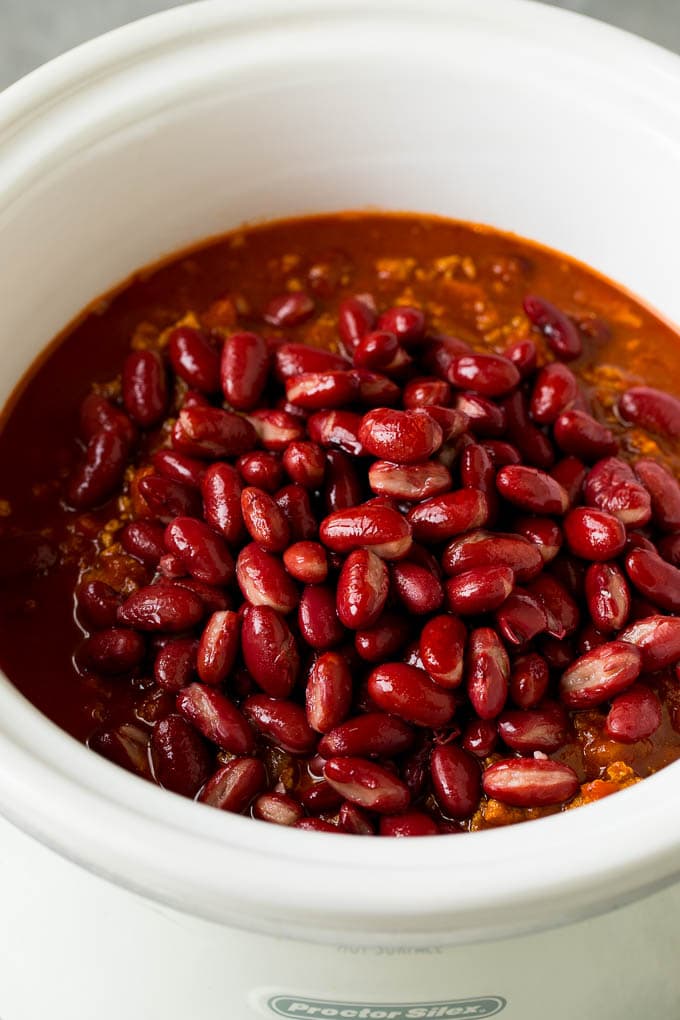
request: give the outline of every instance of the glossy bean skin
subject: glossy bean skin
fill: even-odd
[[[193,797],[203,785],[209,776],[211,764],[210,754],[207,744],[200,734],[181,716],[173,714],[157,722],[154,726],[151,738],[150,751],[154,776],[159,785],[183,796]]]
[[[560,515],[565,513],[569,505],[569,496],[562,486],[549,475],[537,469],[520,465],[509,465],[501,469],[496,476],[496,485],[501,496],[508,501],[526,511],[537,514]]]
[[[234,573],[234,561],[224,539],[202,522],[190,517],[177,517],[167,527],[165,533],[165,544],[169,551],[180,559],[190,574],[198,580],[213,585],[223,585],[230,581]]]
[[[377,622],[383,611],[389,591],[390,577],[385,561],[368,549],[356,549],[347,556],[338,579],[336,597],[336,604],[338,616],[343,625],[354,630],[370,628]]]
[[[503,396],[516,387],[520,380],[520,374],[514,364],[505,357],[491,354],[465,354],[454,358],[449,370],[449,381],[460,388],[469,390],[490,398]]]
[[[611,739],[628,744],[649,738],[660,727],[662,720],[662,707],[658,697],[649,687],[638,684],[614,698],[606,719],[605,732]]]
[[[366,450],[374,456],[383,459],[388,459],[403,464],[417,463],[430,457],[441,445],[443,438],[442,429],[424,409],[401,411],[379,408],[364,415],[359,431],[359,439]]]
[[[245,417],[217,408],[208,406],[183,408],[173,429],[172,438],[173,446],[180,452],[196,458],[208,460],[238,456],[254,448],[256,435],[253,425]]]
[[[444,599],[444,590],[438,575],[429,568],[407,560],[392,564],[390,572],[392,591],[408,613],[418,616],[432,613],[440,608]]]
[[[308,724],[304,709],[293,702],[285,701],[262,694],[249,697],[243,704],[242,709],[245,716],[266,739],[293,755],[305,755],[311,753],[316,746],[317,736]]]
[[[671,395],[648,386],[637,386],[629,389],[620,398],[617,406],[618,414],[624,422],[646,429],[654,433],[673,439],[680,437],[680,401]]]
[[[198,797],[200,802],[222,810],[238,813],[243,813],[266,784],[266,773],[263,763],[255,758],[237,758],[218,769],[203,787]]]
[[[408,624],[401,615],[390,613],[384,613],[373,627],[357,630],[355,636],[355,647],[358,654],[364,661],[375,662],[392,659],[397,651],[405,644],[409,636],[409,629]]]
[[[541,297],[528,294],[523,303],[524,310],[532,324],[542,332],[548,344],[558,358],[564,361],[572,360],[578,357],[582,351],[582,342],[575,324],[559,309],[552,303]]]
[[[430,836],[439,834],[440,830],[437,824],[432,817],[423,812],[417,811],[411,811],[393,816],[382,816],[380,820],[380,835],[398,838],[411,837]]]
[[[250,543],[241,550],[236,561],[236,578],[244,598],[254,606],[268,606],[285,615],[293,611],[299,604],[299,592],[294,582],[286,571],[281,560],[275,556],[262,550],[256,543]]]
[[[335,552],[343,554],[358,548],[367,548],[383,559],[399,559],[407,553],[412,543],[412,530],[408,521],[396,511],[387,507],[365,505],[361,507],[352,507],[332,513],[321,522],[319,533],[320,539],[325,546]]]
[[[578,392],[578,384],[576,378],[569,368],[561,362],[552,362],[541,369],[535,381],[530,402],[530,413],[533,420],[542,425],[553,424],[561,413],[569,409],[576,399]]]
[[[570,736],[569,720],[566,712],[558,702],[545,702],[540,707],[524,711],[512,710],[502,713],[498,720],[498,731],[503,742],[512,749],[525,754],[537,751],[553,753],[566,744]]]
[[[220,380],[225,399],[235,410],[248,411],[256,407],[266,383],[270,362],[270,355],[265,342],[260,336],[254,333],[243,332],[231,335],[225,342],[222,351],[220,367]]]
[[[466,674],[466,684],[468,697],[478,717],[483,720],[495,719],[503,709],[507,700],[510,665],[507,653],[495,631],[490,628],[478,628],[471,633],[466,656],[467,667]]]
[[[637,460],[634,471],[649,493],[651,501],[652,513],[655,524],[664,531],[672,532],[680,529],[680,486],[676,478],[662,465],[655,461],[648,459]]]
[[[430,761],[430,768],[435,796],[445,814],[450,818],[463,819],[471,816],[478,807],[481,793],[481,775],[478,763],[472,755],[455,745],[441,745],[433,751]]]
[[[197,661],[197,645],[195,640],[190,638],[178,638],[167,641],[157,653],[154,664],[154,677],[158,685],[168,690],[177,691],[189,684],[194,677]]]
[[[475,530],[451,542],[445,549],[442,564],[446,574],[454,577],[462,573],[481,568],[506,567],[512,570],[514,578],[519,582],[524,583],[531,580],[539,574],[543,565],[543,559],[535,545],[522,536],[482,530]]]
[[[631,528],[644,526],[651,518],[651,500],[648,492],[640,483],[629,464],[616,457],[606,457],[595,464],[588,473],[583,489],[585,503],[589,506],[611,513],[627,527]]]
[[[481,527],[488,522],[489,505],[485,494],[475,489],[462,489],[425,500],[409,511],[408,520],[415,540],[421,542],[434,542],[445,541],[455,536]]]
[[[286,327],[298,325],[310,318],[314,312],[314,301],[305,291],[294,291],[271,299],[267,304],[263,312],[263,317],[265,321],[276,327]]]
[[[404,811],[410,802],[410,796],[407,786],[391,772],[378,764],[361,758],[332,758],[325,766],[324,773],[326,780],[346,799],[360,807],[383,814],[390,814]]]
[[[69,478],[66,489],[66,497],[69,504],[79,510],[91,509],[109,498],[120,484],[125,470],[128,448],[127,444],[118,431],[107,429],[101,429],[90,438],[83,457]]]
[[[608,512],[584,507],[572,509],[564,520],[564,531],[566,540],[571,550],[578,556],[586,560],[599,562],[613,559],[624,550],[626,538],[625,528],[620,520]]]
[[[352,696],[352,676],[347,661],[342,655],[335,652],[325,652],[316,659],[309,673],[306,688],[306,711],[309,724],[316,732],[327,733],[341,724],[349,712]]]
[[[516,758],[496,762],[483,772],[482,781],[483,789],[486,794],[506,804],[517,807],[541,807],[567,802],[575,795],[579,787],[578,779],[575,773],[569,766],[554,761],[523,758]]]
[[[254,735],[241,712],[223,695],[215,689],[198,683],[194,683],[180,691],[177,697],[177,707],[182,716],[193,724],[204,737],[224,750],[237,754],[251,754],[255,748]]]
[[[220,358],[217,351],[208,340],[202,331],[191,326],[185,325],[173,329],[168,339],[168,352],[170,363],[175,373],[194,389],[202,393],[211,394],[218,392],[220,387]]]
[[[646,598],[655,605],[663,609],[676,613],[680,611],[680,570],[664,560],[655,552],[642,548],[637,548],[629,552],[625,558],[626,573],[634,587]]]
[[[549,668],[545,659],[537,653],[533,652],[518,657],[512,664],[509,685],[509,691],[512,701],[518,708],[526,710],[536,708],[541,702],[547,693],[550,677]]]
[[[205,519],[215,530],[221,533],[230,545],[234,545],[240,541],[245,534],[241,505],[242,481],[236,469],[229,464],[218,462],[211,465],[204,474],[201,485]]]
[[[653,672],[671,665],[680,660],[680,618],[652,615],[638,619],[626,627],[619,636],[620,640],[631,644],[639,650],[641,657],[641,663],[643,672]]]
[[[140,588],[126,599],[119,608],[117,616],[120,623],[144,631],[159,631],[173,633],[188,630],[201,620],[205,614],[205,605],[196,594],[177,584],[161,583]]]
[[[331,352],[315,347],[300,343],[285,343],[276,347],[274,355],[274,370],[279,381],[284,382],[288,378],[304,373],[342,370],[350,368],[350,363],[345,359]]]
[[[625,626],[630,610],[630,592],[623,572],[616,563],[593,563],[587,570],[585,584],[585,592],[589,611],[595,625],[599,629],[607,632],[620,630]]]
[[[339,644],[345,636],[345,630],[337,612],[336,594],[329,585],[309,585],[304,588],[299,600],[298,613],[298,626],[305,641],[312,648],[318,650],[326,650]]]
[[[133,352],[128,355],[123,366],[122,389],[124,405],[131,419],[144,429],[157,425],[164,415],[166,409],[168,396],[165,369],[159,355],[151,350]]]
[[[402,663],[388,663],[374,669],[368,678],[368,691],[372,699],[378,707],[411,723],[422,726],[440,727],[445,725],[452,719],[455,709],[455,701],[452,695],[431,680],[425,671]]]
[[[514,574],[510,567],[481,567],[459,574],[445,582],[445,590],[449,608],[454,614],[465,615],[477,615],[484,612],[489,612],[501,606],[512,590],[514,583]]]
[[[282,615],[269,605],[247,607],[243,614],[241,637],[241,649],[247,669],[258,685],[269,695],[285,699],[290,695],[300,670],[300,655],[295,639]]]
[[[139,559],[145,564],[155,566],[165,553],[164,535],[165,529],[161,524],[152,521],[138,520],[129,522],[120,532],[120,540],[123,547],[127,552]]]
[[[419,645],[421,658],[424,666],[431,678],[442,687],[453,689],[461,685],[463,678],[464,655],[467,638],[467,629],[460,619],[452,615],[444,614],[430,619],[421,632]]]
[[[388,757],[405,752],[412,747],[414,740],[414,732],[411,726],[401,719],[391,714],[373,711],[365,713],[347,720],[326,733],[319,743],[319,752],[325,759],[340,756],[377,757]]]
[[[252,538],[263,550],[273,553],[283,552],[289,545],[291,536],[287,518],[273,497],[261,489],[254,486],[248,486],[241,491],[241,513],[247,530]]]
[[[560,682],[560,696],[563,703],[570,708],[584,708],[599,704],[610,699],[632,685],[640,674],[642,662],[641,654],[635,646],[623,641],[613,641],[599,646],[577,659],[562,676]]]
[[[452,478],[449,469],[441,462],[429,461],[415,465],[400,465],[385,461],[375,461],[370,467],[368,476],[371,489],[376,495],[384,495],[401,500],[418,502],[446,492],[452,487]]]
[[[318,542],[308,541],[300,541],[289,546],[283,553],[283,562],[288,572],[296,580],[306,584],[322,584],[328,576],[328,559],[325,549]]]

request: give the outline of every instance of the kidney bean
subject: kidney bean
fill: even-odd
[[[182,578],[186,576],[188,571],[183,561],[176,555],[166,553],[162,556],[158,566],[159,571],[163,574],[164,578],[171,580]]]
[[[637,647],[642,657],[642,671],[647,672],[655,672],[680,661],[680,618],[652,615],[632,622],[619,636],[620,641],[627,642]]]
[[[149,735],[146,730],[129,723],[124,723],[111,729],[98,730],[88,739],[87,746],[92,750],[113,763],[147,779],[151,778],[149,759]]]
[[[675,567],[680,566],[680,530],[679,532],[667,535],[661,538],[658,544],[658,551],[661,556]]]
[[[680,570],[662,559],[657,553],[639,548],[628,553],[625,558],[626,571],[631,581],[641,594],[655,605],[674,613],[680,612]]]
[[[171,332],[168,339],[168,354],[173,371],[191,387],[202,393],[210,394],[217,393],[220,389],[220,358],[218,353],[203,333],[198,329],[188,326],[179,326]]]
[[[167,641],[158,651],[154,663],[154,679],[159,686],[171,691],[177,691],[191,682],[196,667],[197,647],[195,640],[191,638],[178,638]]]
[[[353,757],[334,758],[327,762],[324,771],[325,778],[345,799],[364,809],[383,814],[403,812],[409,806],[410,796],[407,786],[389,770],[371,761]]]
[[[425,624],[420,637],[419,648],[423,666],[434,681],[442,687],[453,689],[461,684],[463,676],[463,659],[467,637],[467,630],[464,624],[457,618],[448,614],[444,614],[432,618]]]
[[[444,597],[444,591],[438,576],[429,569],[413,562],[403,561],[391,566],[392,587],[395,594],[408,612],[417,615],[429,614],[437,610],[442,604]]]
[[[554,423],[553,434],[556,443],[566,454],[576,456],[588,462],[616,454],[619,444],[612,432],[589,414],[577,409],[572,409],[561,414]]]
[[[460,615],[476,615],[496,609],[503,603],[510,593],[514,584],[514,575],[512,569],[506,566],[497,567],[478,567],[449,579],[445,584],[445,589],[449,607],[451,611]]]
[[[150,744],[150,753],[155,781],[163,787],[181,795],[192,798],[204,784],[210,774],[211,756],[206,743],[197,731],[181,716],[173,714],[156,722],[152,732]]]
[[[109,627],[89,636],[81,646],[79,658],[82,663],[96,672],[107,676],[128,673],[141,663],[145,653],[144,639],[136,631],[115,627]]]
[[[660,727],[662,720],[662,706],[658,697],[649,687],[639,684],[619,695],[614,699],[607,715],[604,733],[612,739],[624,743],[631,743],[649,738]]]
[[[247,698],[242,707],[244,714],[264,737],[276,746],[293,755],[306,755],[313,753],[318,738],[307,722],[305,711],[302,707],[291,701],[284,701],[262,694],[257,694]]]
[[[285,615],[295,609],[299,601],[298,591],[279,558],[261,549],[253,542],[244,547],[239,554],[236,563],[236,578],[244,598],[253,606],[268,606]]]
[[[336,598],[337,613],[343,625],[351,629],[370,628],[376,623],[382,612],[389,592],[389,573],[384,561],[374,553],[367,549],[356,549],[350,553],[344,563],[338,580]]]
[[[576,653],[573,641],[568,638],[558,639],[550,635],[546,636],[542,635],[539,640],[538,645],[540,652],[547,662],[551,670],[565,670],[573,661]]]
[[[431,777],[436,798],[444,814],[451,818],[462,819],[470,817],[479,805],[481,790],[481,779],[479,765],[473,756],[461,748],[450,744],[437,746],[432,754],[430,764]]]
[[[379,316],[377,324],[379,329],[386,330],[393,332],[401,342],[406,344],[418,342],[423,338],[425,330],[425,316],[421,309],[409,306],[395,306],[385,311]]]
[[[253,428],[262,446],[267,450],[277,452],[283,452],[290,442],[300,440],[305,437],[304,423],[287,411],[279,409],[259,409],[251,412],[247,420]],[[237,451],[240,453],[245,452],[255,444],[250,443],[244,450]]]
[[[589,612],[595,626],[601,631],[618,631],[624,627],[630,611],[630,592],[623,573],[617,564],[611,563],[593,563],[588,568],[585,581],[585,591]]]
[[[210,459],[239,456],[255,447],[256,431],[249,420],[237,414],[214,407],[191,407],[182,409],[173,430],[172,438],[173,446],[181,452],[200,459]]]
[[[617,407],[618,415],[624,423],[633,425],[659,435],[672,439],[680,437],[680,401],[670,394],[647,386],[637,386],[629,389],[620,397]]]
[[[308,541],[316,538],[317,530],[317,521],[312,509],[308,491],[301,486],[294,484],[283,486],[275,495],[275,502],[287,521],[290,533],[290,538],[294,541]]]
[[[302,819],[303,812],[301,806],[288,794],[274,792],[272,793],[264,793],[257,797],[253,805],[253,817],[260,820],[289,827],[293,826]]]
[[[364,336],[374,328],[376,321],[376,315],[374,305],[362,295],[348,298],[342,301],[338,310],[338,332],[347,351],[352,352],[356,349]]]
[[[283,455],[283,467],[293,483],[300,485],[311,490],[318,489],[323,483],[326,465],[325,455],[321,447],[316,443],[303,441],[289,444]]]
[[[411,527],[407,520],[397,511],[383,506],[365,506],[351,507],[333,512],[321,522],[319,534],[321,542],[334,552],[347,553],[357,548],[367,548],[383,559],[398,559],[407,554],[412,543]]]
[[[241,627],[241,620],[238,613],[227,610],[214,612],[211,616],[200,638],[196,659],[196,666],[199,677],[202,682],[211,686],[219,685],[229,676],[234,666],[238,652]]]
[[[441,446],[443,437],[442,429],[427,411],[422,409],[399,411],[386,408],[377,408],[364,415],[357,435],[365,450],[377,457],[403,464],[410,464],[427,459]]]
[[[505,413],[506,425],[506,440],[512,443],[519,451],[523,460],[526,464],[548,471],[555,462],[555,451],[549,439],[530,419],[527,400],[521,390],[517,390],[503,400],[501,405]]]
[[[394,360],[400,349],[399,341],[394,333],[383,330],[379,330],[365,333],[356,346],[353,355],[354,366],[380,372],[388,368]]]
[[[498,734],[496,722],[492,720],[485,720],[473,718],[466,726],[463,734],[462,743],[463,749],[478,759],[484,759],[492,753],[498,740]]]
[[[344,410],[329,410],[317,412],[310,417],[308,423],[308,429],[310,437],[313,441],[323,447],[336,447],[344,452],[353,456],[360,456],[364,454],[363,446],[359,439],[358,434],[362,419],[360,415]]]
[[[78,510],[89,510],[102,503],[116,491],[122,480],[127,463],[128,445],[119,432],[108,429],[101,429],[90,438],[83,457],[69,478],[66,489],[66,497],[69,504]]]
[[[537,547],[544,564],[552,562],[558,554],[563,544],[563,536],[561,528],[556,522],[545,517],[522,516],[514,521],[513,527],[515,532],[525,538]]]
[[[336,825],[319,818],[302,818],[293,826],[297,829],[312,831],[336,833],[340,831]]]
[[[429,461],[416,465],[401,465],[380,460],[371,463],[368,474],[369,484],[373,492],[379,495],[385,495],[400,500],[417,502],[446,492],[451,489],[452,481],[450,472],[446,466],[436,461]]]
[[[569,506],[569,498],[567,492],[549,475],[535,468],[522,465],[509,465],[500,469],[496,476],[496,485],[501,497],[529,512],[540,514],[564,514]]]
[[[286,379],[309,372],[322,372],[348,369],[350,365],[348,361],[338,355],[317,347],[313,347],[302,343],[287,343],[276,346],[274,356],[275,373],[279,381],[285,383]]]
[[[150,511],[167,524],[173,517],[182,516],[194,517],[200,515],[201,503],[199,495],[193,487],[179,482],[171,481],[167,478],[157,474],[148,474],[141,478],[138,484],[139,493],[146,503]]]
[[[504,434],[507,423],[507,416],[503,407],[476,393],[467,392],[456,394],[454,402],[454,409],[465,415],[470,432],[477,436],[484,437],[499,437]]]
[[[352,373],[356,381],[357,388],[356,400],[360,403],[369,407],[392,407],[400,402],[402,394],[400,387],[387,376],[364,369],[354,369]]]
[[[508,694],[508,685],[510,666],[507,654],[495,631],[487,627],[474,629],[470,635],[466,656],[466,675],[467,693],[474,710],[481,719],[488,720],[496,718],[504,708]]]
[[[124,444],[129,448],[136,442],[137,432],[129,417],[121,410],[113,405],[110,401],[96,393],[90,393],[84,399],[80,408],[80,432],[85,440],[89,440],[101,430],[117,432]]]
[[[550,566],[548,576],[553,578],[577,600],[583,599],[585,594],[585,582],[586,564],[568,551],[561,551]]]
[[[198,460],[186,456],[176,451],[167,449],[158,451],[152,455],[151,461],[157,473],[170,481],[200,489],[205,470],[205,464]]]
[[[504,356],[514,364],[523,380],[530,378],[534,375],[537,365],[538,353],[535,343],[529,339],[516,341],[504,351]]]
[[[167,527],[165,533],[165,544],[169,551],[180,559],[190,574],[197,579],[211,585],[223,585],[230,581],[234,573],[234,562],[224,539],[203,522],[191,517],[180,516],[175,518]]]
[[[242,482],[236,468],[224,463],[214,463],[206,470],[201,486],[205,518],[208,524],[217,531],[221,533],[230,545],[238,544],[243,538],[245,531],[241,509]]]
[[[131,352],[124,360],[122,378],[122,390],[123,402],[131,419],[143,428],[149,428],[158,424],[165,414],[168,397],[165,370],[159,354],[150,350]]]
[[[676,478],[661,464],[650,459],[643,459],[636,462],[635,471],[650,495],[653,519],[655,524],[663,531],[674,531],[680,528],[680,486]]]
[[[76,596],[79,616],[85,621],[90,628],[99,629],[113,627],[117,620],[117,613],[121,598],[115,590],[105,583],[97,579],[93,579],[83,583],[77,590]]]
[[[549,683],[549,669],[546,661],[539,653],[531,652],[518,657],[512,664],[509,685],[510,697],[517,707],[524,710],[536,708],[543,700],[547,692]]]
[[[392,658],[408,639],[409,635],[409,629],[407,621],[401,616],[389,613],[384,613],[373,627],[357,630],[355,634],[355,648],[359,656],[365,661],[374,662]]]
[[[346,658],[337,652],[326,652],[318,657],[312,666],[308,677],[306,689],[306,707],[307,719],[312,729],[320,733],[328,733],[343,722],[350,709],[353,688],[351,672]]]
[[[478,530],[455,539],[446,547],[442,562],[445,573],[455,576],[478,568],[499,567],[510,567],[517,581],[524,583],[534,578],[542,569],[543,561],[539,551],[535,545],[522,536]]]
[[[319,753],[325,758],[341,756],[378,757],[391,757],[410,749],[414,740],[414,733],[410,726],[399,718],[382,712],[373,711],[348,719],[324,735],[319,744]]]
[[[502,605],[495,613],[496,624],[501,634],[506,641],[515,645],[524,645],[534,637],[547,629],[548,625],[547,616],[540,599],[523,589],[515,588]]]
[[[451,387],[445,380],[434,377],[420,377],[412,380],[405,385],[403,392],[403,404],[406,409],[426,408],[430,406],[448,407],[452,399]]]
[[[285,621],[277,611],[266,605],[248,606],[243,613],[241,636],[241,647],[246,667],[255,681],[266,693],[279,698],[286,698],[292,691],[300,670],[300,655],[295,639]]]
[[[569,547],[575,555],[590,561],[603,561],[613,559],[625,548],[626,534],[624,526],[619,519],[608,512],[588,507],[579,507],[571,510],[564,519],[564,533]]]
[[[409,511],[407,519],[410,524],[415,540],[423,542],[439,542],[479,527],[487,522],[489,511],[488,502],[483,492],[473,489],[461,489],[456,491],[432,497],[414,507]]]
[[[267,493],[275,493],[281,486],[284,479],[283,467],[278,455],[265,451],[254,451],[240,457],[237,462],[237,468],[245,484],[263,490]]]
[[[513,758],[499,761],[487,768],[482,776],[482,784],[484,791],[488,796],[508,805],[523,808],[550,806],[567,802],[578,792],[579,784],[577,775],[570,766],[547,759],[523,758]]]
[[[270,363],[270,354],[266,343],[262,337],[252,332],[238,332],[227,338],[222,349],[220,368],[220,377],[221,385],[226,401],[235,409],[241,411],[249,411],[256,407],[261,397],[268,378]]]
[[[572,360],[579,357],[582,352],[582,342],[577,327],[569,317],[550,302],[543,298],[533,295],[526,295],[523,304],[524,310],[530,322],[540,330],[550,348],[557,357],[565,361]]]
[[[489,439],[484,442],[481,447],[490,459],[490,461],[494,469],[510,465],[518,464],[522,461],[518,450],[512,444],[504,442],[500,440]],[[472,449],[476,444],[473,444],[466,449]],[[461,473],[463,469],[461,460]]]
[[[353,834],[366,836],[375,835],[375,827],[368,814],[356,805],[344,800],[338,815],[338,821],[342,831]]]
[[[219,809],[239,814],[244,812],[253,800],[266,784],[267,780],[265,769],[261,761],[254,758],[233,759],[216,771],[204,786],[198,797],[199,801]]]
[[[284,564],[289,573],[297,580],[305,584],[322,584],[328,576],[328,560],[326,552],[319,543],[310,541],[302,541],[293,544],[286,549],[283,555]]]
[[[192,683],[177,694],[177,706],[180,713],[186,718],[209,740],[228,752],[246,755],[252,754],[255,749],[255,740],[253,732],[241,711],[227,698],[216,689],[199,683]]]
[[[201,582],[194,578],[183,577],[176,580],[176,585],[189,591],[196,595],[200,599],[203,604],[205,611],[210,613],[225,610],[230,608],[231,603],[224,590],[220,588]]]
[[[651,518],[651,502],[649,494],[636,478],[629,464],[615,457],[609,457],[602,460],[593,466],[587,476],[584,485],[584,497],[586,504],[611,513],[629,528],[643,527]]]
[[[463,354],[453,359],[448,372],[448,380],[459,388],[475,392],[487,397],[500,397],[508,393],[520,383],[520,373],[513,363],[503,356],[491,354]]]
[[[449,407],[444,407],[437,405],[429,405],[422,409],[438,424],[442,431],[443,443],[445,448],[463,435],[468,427],[468,418],[462,411]],[[439,453],[440,457],[446,452],[446,448]]]
[[[564,586],[555,578],[547,574],[542,574],[527,586],[527,590],[541,604],[546,616],[546,629],[549,634],[560,640],[565,637],[574,633],[579,625],[580,617],[578,605]]]
[[[322,778],[321,781],[312,783],[299,791],[299,798],[304,808],[312,814],[319,814],[327,812],[337,812],[343,802],[343,796]]]
[[[345,633],[336,610],[336,596],[332,588],[324,585],[309,585],[304,588],[299,601],[298,616],[298,625],[306,643],[317,650],[323,650],[333,647],[343,640]]]
[[[385,663],[375,668],[368,677],[368,693],[376,705],[383,710],[417,725],[436,728],[446,725],[452,719],[455,709],[455,700],[452,694],[433,682],[424,670],[402,663]]]
[[[315,306],[311,297],[305,291],[294,291],[272,298],[266,305],[263,312],[263,318],[270,324],[276,327],[293,327],[301,324],[309,319],[314,314]]]
[[[560,683],[560,698],[568,708],[588,708],[608,700],[632,685],[641,672],[641,654],[633,644],[618,640],[598,646],[576,660],[562,676]]]
[[[244,522],[251,537],[261,548],[268,552],[281,552],[290,544],[290,528],[285,515],[276,502],[269,494],[254,486],[244,488],[241,494],[241,510]]]
[[[515,710],[506,711],[498,719],[498,731],[505,744],[512,749],[522,753],[531,753],[538,750],[547,753],[555,752],[569,741],[569,719],[563,707],[555,702],[544,702],[540,707],[525,711]]]
[[[551,425],[557,420],[561,413],[570,409],[577,397],[579,391],[576,378],[569,368],[560,362],[553,362],[542,368],[537,377],[532,391],[530,403],[530,416],[540,425]]]
[[[579,501],[584,483],[588,470],[581,460],[575,457],[568,456],[559,461],[552,468],[550,472],[552,476],[566,491],[569,497],[570,505],[574,505]]]
[[[438,835],[440,831],[439,827],[431,816],[421,811],[410,811],[399,815],[389,816],[382,816],[380,820],[380,835],[390,837],[413,837]]]
[[[286,399],[292,404],[307,410],[317,410],[342,407],[352,402],[357,390],[356,378],[351,372],[345,371],[306,373],[286,379]]]
[[[173,632],[188,630],[201,620],[205,611],[203,603],[198,596],[179,585],[165,582],[140,588],[129,596],[118,609],[118,622],[141,630]]]
[[[611,635],[597,629],[591,621],[585,625],[580,632],[577,647],[578,654],[584,654],[601,645],[607,643]]]

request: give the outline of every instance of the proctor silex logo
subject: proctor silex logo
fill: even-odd
[[[274,1014],[288,1018],[313,1018],[317,1020],[324,1018],[340,1020],[444,1020],[448,1018],[486,1018],[499,1014],[506,1004],[506,999],[496,996],[424,1003],[390,1003],[338,1002],[281,995],[268,999],[267,1005]]]

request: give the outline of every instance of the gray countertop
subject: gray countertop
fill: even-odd
[[[0,0],[0,89],[42,63],[77,44],[125,23],[178,4],[167,0]],[[584,13],[619,26],[660,43],[668,48],[680,51],[680,0],[543,0],[560,7]]]

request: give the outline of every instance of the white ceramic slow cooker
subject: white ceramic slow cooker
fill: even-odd
[[[107,35],[49,64],[0,95],[0,401],[4,401],[37,352],[90,300],[159,256],[246,221],[312,211],[371,207],[426,211],[497,225],[571,253],[629,287],[677,323],[680,319],[677,252],[680,233],[680,59],[602,24],[520,0],[244,0],[184,6]],[[360,839],[289,830],[205,808],[149,785],[91,753],[49,722],[3,679],[0,688],[0,1015],[5,1020],[245,1020],[265,1016],[397,1020],[498,1015],[505,1020],[616,1020],[629,1016],[677,1016],[680,998],[680,763],[600,804],[508,829],[433,839]]]

